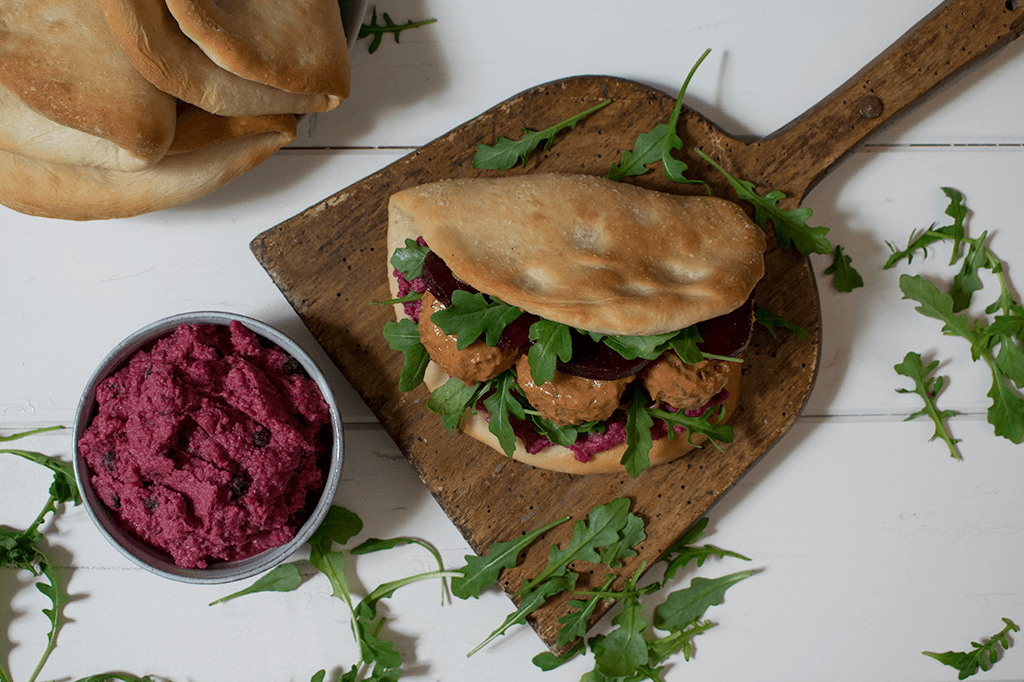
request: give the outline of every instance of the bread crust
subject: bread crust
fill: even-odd
[[[457,278],[501,300],[552,321],[595,332],[618,335],[649,335],[672,332],[732,311],[744,303],[764,273],[765,235],[736,204],[719,198],[661,193],[593,176],[550,173],[441,181],[400,191],[390,198],[388,228],[412,237],[422,235]]]
[[[587,462],[579,461],[571,449],[553,444],[534,454],[528,452],[523,441],[517,437],[513,459],[538,468],[572,474],[622,473],[626,470],[620,461],[626,448],[625,443],[596,454]],[[388,259],[396,248],[405,246],[406,241],[424,237],[432,250],[436,241],[440,241],[436,231],[424,235],[416,215],[418,199],[410,202],[410,196],[435,193],[433,200],[444,208],[455,210],[455,198],[438,196],[439,186],[449,183],[435,183],[416,192],[405,191],[392,196],[390,204],[387,249]],[[684,455],[707,440],[705,436],[697,434],[692,437],[692,445],[686,434],[678,434],[673,438],[664,437],[654,441],[649,453],[651,467],[667,463]],[[487,418],[482,412],[467,411],[461,428],[466,434],[506,456],[496,436],[489,431]],[[742,364],[730,363],[723,423],[729,420],[737,410],[740,396]],[[425,372],[424,383],[432,393],[449,379],[449,375],[431,360]],[[546,176],[539,179],[543,183],[579,182],[575,176]],[[398,298],[399,284],[389,263],[388,279],[392,297]],[[758,262],[764,247],[763,236],[757,228],[760,239],[752,238]],[[463,280],[490,294],[494,293],[476,280],[463,278],[463,274],[455,273]],[[394,306],[396,319],[408,318],[401,303]],[[717,315],[729,312],[745,302],[749,290],[737,304]],[[748,274],[763,273],[763,260],[759,267],[753,266]],[[762,274],[757,274],[757,278],[749,282],[750,290]],[[465,188],[461,186],[456,194],[461,194]],[[517,179],[517,184],[522,185],[522,179]],[[691,323],[709,318],[701,318]]]
[[[219,66],[182,32],[163,0],[98,0],[98,4],[108,25],[126,57],[143,76],[161,90],[212,113],[224,116],[325,112],[337,107],[342,100],[338,95],[322,93],[293,93],[239,76]]]

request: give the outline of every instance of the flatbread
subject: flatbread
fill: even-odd
[[[665,319],[694,319],[662,331],[673,331],[732,311],[744,303],[763,274],[763,232],[732,202],[662,194],[593,177],[558,174],[533,174],[493,180],[451,180],[403,190],[392,196],[389,207],[388,254],[422,236],[461,280],[502,300],[542,316],[584,329],[621,334],[660,333]],[[626,286],[605,300],[586,298],[587,310],[581,314],[542,296],[532,296],[527,307],[505,283],[517,280],[517,270],[534,272],[534,258],[549,259],[544,269],[576,274],[575,284],[563,275],[566,297],[581,298],[573,292],[609,277],[590,271],[596,261],[616,273],[619,284],[629,281],[629,266],[680,261],[682,248],[720,249],[728,254],[706,254],[689,267],[704,275],[679,282],[675,276],[662,286],[664,299],[659,305],[655,290],[639,291],[645,311],[636,313],[659,319],[655,326],[644,318],[626,319],[614,310],[602,315],[600,307],[639,309],[623,300],[631,290]],[[539,468],[573,474],[624,473],[620,460],[627,447],[624,443],[599,453],[586,463],[578,460],[572,450],[554,444],[532,455],[518,437],[512,459]],[[651,467],[674,461],[708,440],[699,434],[690,439],[684,434],[655,440],[649,453]],[[461,431],[506,457],[484,414],[467,411]],[[739,406],[743,364],[730,362],[723,423],[732,419]],[[431,360],[424,375],[424,385],[433,393],[451,377]],[[589,325],[606,317],[615,322],[627,321],[629,331],[606,331]],[[398,297],[399,285],[388,264],[388,280],[393,299]],[[623,253],[594,248],[598,243],[623,245]],[[408,317],[401,303],[393,306],[398,320]],[[678,293],[679,287],[696,289],[688,296]],[[593,237],[585,240],[567,239],[566,234]],[[481,260],[465,263],[468,251]],[[678,308],[667,315],[658,311],[663,307]],[[506,286],[502,296],[489,287]],[[741,271],[739,275],[724,270],[731,265]],[[709,280],[714,278],[727,280],[727,286]],[[547,314],[553,309],[562,319]]]
[[[101,166],[119,165],[124,170],[150,167],[163,156],[173,137],[175,126],[175,100],[142,77],[124,56],[106,25],[94,0],[4,0],[0,30],[0,86],[37,113],[59,125],[107,141],[118,148],[117,153],[99,156],[107,160]],[[82,151],[87,145],[80,136],[69,135],[73,140],[65,163],[91,162],[93,151]]]
[[[163,0],[98,0],[98,4],[107,23],[126,57],[143,76],[161,90],[210,112],[224,116],[258,115],[265,114],[323,112],[336,108],[342,100],[340,95],[323,93],[295,93],[243,78],[217,65],[193,42],[182,32]]]
[[[736,204],[720,198],[660,193],[598,177],[566,174],[531,174],[527,175],[441,181],[400,191],[389,199],[389,253],[407,238],[425,237],[427,243],[447,264],[457,278],[505,302],[548,319],[590,331],[620,335],[649,335],[671,332],[732,311],[744,303],[764,273],[765,234]]]
[[[57,164],[92,166],[111,170],[132,171],[145,169],[155,163],[157,159],[141,158],[109,140],[59,124],[37,112],[0,84],[0,150]]]
[[[168,152],[157,164],[143,171],[125,172],[54,164],[0,151],[0,203],[25,214],[69,220],[123,218],[172,207],[204,196],[257,165],[295,138],[297,125],[295,115],[221,118],[189,106],[182,109],[176,138]]]
[[[345,33],[338,0],[295,0],[285,3],[256,0],[167,0],[167,6],[183,32],[215,63],[236,75],[290,92],[303,93],[323,93],[345,98],[349,93],[351,75]]]

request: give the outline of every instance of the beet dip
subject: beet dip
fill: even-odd
[[[306,375],[298,362],[275,345],[261,344],[259,336],[234,320],[229,326],[182,324],[150,349],[136,352],[126,367],[102,381],[95,392],[98,411],[78,443],[96,493],[122,525],[147,544],[170,554],[178,567],[204,568],[211,562],[243,559],[291,540],[323,487],[323,463],[331,443],[323,436],[330,423],[329,409],[316,383]]]

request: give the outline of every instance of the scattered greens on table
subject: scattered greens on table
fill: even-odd
[[[629,500],[621,498],[592,509],[586,520],[576,520],[566,546],[551,545],[546,566],[537,575],[523,581],[516,594],[519,606],[469,653],[470,657],[516,625],[525,624],[528,616],[557,594],[570,594],[572,611],[561,617],[556,646],[566,651],[560,656],[544,651],[532,660],[541,670],[550,670],[589,650],[594,656],[594,668],[587,679],[661,680],[662,662],[681,651],[687,661],[693,654],[692,639],[714,625],[702,618],[707,609],[722,602],[726,590],[754,573],[749,569],[710,579],[695,576],[688,587],[671,592],[654,610],[651,623],[639,599],[659,591],[681,570],[694,561],[699,568],[708,557],[748,559],[742,555],[709,545],[695,546],[708,524],[704,518],[661,557],[668,564],[662,581],[639,587],[642,564],[621,588],[614,588],[615,576],[610,571],[599,590],[575,590],[579,574],[568,567],[576,561],[610,569],[620,567],[625,559],[637,555],[633,548],[647,539],[642,520],[629,511]],[[502,570],[514,568],[521,553],[543,535],[569,519],[559,518],[514,540],[494,543],[485,556],[467,555],[465,567],[445,571],[440,556],[428,544],[410,538],[370,539],[348,551],[353,555],[389,549],[399,544],[418,543],[432,552],[439,569],[381,584],[355,604],[345,578],[346,553],[343,546],[363,528],[358,515],[335,505],[311,541],[311,563],[331,581],[334,596],[345,602],[351,614],[352,631],[360,651],[360,661],[339,677],[336,682],[398,680],[401,675],[402,656],[381,634],[387,620],[376,612],[380,600],[392,597],[400,587],[422,580],[451,578],[451,593],[461,599],[478,598],[483,590],[497,586]],[[262,591],[289,591],[301,582],[297,565],[284,563],[248,587],[213,603]],[[617,602],[621,607],[608,634],[585,638],[590,619],[601,601]],[[324,682],[327,672],[320,669],[310,682]],[[651,624],[660,634],[649,635]]]
[[[786,198],[783,192],[775,190],[759,196],[753,183],[735,178],[698,147],[694,152],[725,177],[739,198],[754,205],[754,222],[766,231],[770,221],[782,249],[796,248],[801,255],[820,254],[833,256],[833,263],[824,272],[833,276],[833,284],[837,291],[848,292],[863,286],[863,280],[841,247],[832,245],[827,236],[829,227],[810,227],[807,223],[813,211],[806,207],[782,210],[777,203]],[[696,70],[711,51],[707,49],[692,68],[679,92],[669,121],[638,135],[632,149],[622,150],[619,163],[612,163],[606,177],[616,181],[650,172],[652,164],[661,163],[666,178],[678,183],[702,185],[710,196],[712,191],[705,181],[685,178],[688,165],[671,154],[683,149],[684,143],[676,131],[685,92]],[[508,170],[520,162],[525,166],[529,155],[542,143],[548,148],[557,133],[576,124],[609,102],[604,102],[541,131],[524,130],[525,134],[519,141],[499,137],[496,145],[479,145],[472,166],[479,169]]]
[[[961,193],[953,189],[942,188],[950,203],[944,212],[954,220],[951,225],[912,232],[905,250],[888,243],[892,253],[883,268],[892,268],[904,259],[910,264],[917,252],[927,258],[929,247],[940,242],[952,242],[950,266],[962,261],[960,269],[944,293],[935,283],[920,276],[901,275],[899,281],[904,297],[918,303],[916,310],[923,315],[943,322],[942,334],[961,338],[969,343],[973,361],[984,360],[990,371],[992,382],[988,397],[993,401],[987,412],[988,422],[993,426],[995,434],[1018,444],[1024,442],[1024,397],[1020,391],[1024,386],[1024,308],[1014,298],[1004,265],[986,245],[987,232],[975,238],[967,236],[965,225],[967,210]],[[955,414],[951,411],[939,409],[934,402],[946,384],[944,376],[929,377],[939,364],[937,360],[925,365],[918,353],[910,352],[894,370],[916,382],[913,389],[896,389],[905,393],[917,393],[924,401],[924,408],[907,419],[926,414],[935,424],[934,438],[939,438],[946,443],[952,457],[959,459],[960,455],[945,422]],[[1000,289],[997,297],[984,311],[990,318],[971,319],[965,311],[970,306],[974,294],[982,290],[983,284],[979,274],[985,269],[997,278]]]
[[[949,651],[942,653],[927,652],[922,653],[958,670],[958,679],[963,680],[975,674],[979,671],[988,671],[993,664],[998,660],[1000,647],[1004,650],[1010,647],[1009,633],[1019,631],[1019,627],[1009,619],[1004,617],[1005,627],[998,633],[994,635],[985,643],[971,642],[972,650],[968,652],[957,652]]]
[[[357,39],[372,38],[368,51],[372,54],[378,49],[385,34],[392,33],[395,43],[399,43],[400,35],[402,31],[427,25],[438,21],[434,18],[418,21],[410,21],[400,25],[395,23],[387,13],[382,13],[384,24],[377,24],[376,6],[372,10],[370,23],[361,25]]]

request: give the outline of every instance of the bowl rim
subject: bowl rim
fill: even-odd
[[[327,515],[339,485],[344,450],[342,422],[334,395],[319,364],[295,341],[273,326],[254,318],[231,312],[206,310],[175,314],[147,324],[126,337],[111,350],[97,366],[86,383],[77,406],[73,430],[73,468],[85,508],[101,535],[124,556],[140,567],[159,576],[181,582],[196,584],[217,584],[246,579],[280,564],[306,542]],[[141,542],[125,532],[98,498],[88,479],[88,468],[78,448],[78,442],[94,416],[96,387],[106,378],[123,367],[137,351],[168,335],[182,323],[228,325],[235,320],[260,336],[277,345],[298,361],[317,385],[329,409],[333,437],[330,461],[320,497],[310,516],[300,527],[291,541],[242,560],[214,564],[204,569],[177,567],[168,555]]]

